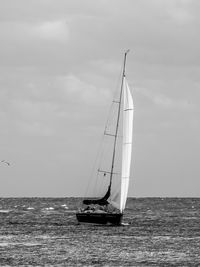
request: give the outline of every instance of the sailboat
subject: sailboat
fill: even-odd
[[[109,182],[105,191],[101,196],[102,197],[88,198],[83,200],[83,208],[79,210],[76,214],[77,219],[79,223],[108,224],[117,225],[121,225],[126,203],[128,192],[131,162],[133,125],[133,113],[134,109],[132,96],[130,90],[128,83],[126,79],[126,62],[127,54],[130,50],[127,50],[124,55],[122,75],[121,79],[121,83],[118,101],[112,101],[117,105],[116,114],[115,128],[113,134],[108,134],[105,130],[104,134],[112,137],[113,139],[112,153],[110,165],[110,170],[104,170],[98,169],[97,171],[103,174],[103,178],[104,177],[109,174]],[[121,156],[120,169],[121,167],[120,173],[118,176],[117,183],[115,180],[115,166],[117,159],[117,143],[120,138],[122,139],[120,152]],[[123,127],[122,128],[122,138],[119,134],[119,126]]]

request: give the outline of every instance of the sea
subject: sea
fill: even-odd
[[[81,204],[82,198],[0,198],[0,266],[139,266],[200,266],[200,198],[129,198],[127,202],[126,208],[123,219],[124,226],[90,225],[92,224],[78,224],[76,220],[76,210]]]

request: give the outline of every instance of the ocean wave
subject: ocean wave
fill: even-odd
[[[60,206],[66,209],[69,209],[67,205],[66,204],[63,204]]]
[[[13,246],[28,246],[26,247],[35,246],[39,246],[42,244],[35,242],[0,242],[0,247]]]
[[[44,208],[41,210],[46,211],[51,211],[55,209],[52,207],[46,207],[48,208]]]
[[[0,209],[0,213],[8,213],[12,211],[13,210],[5,210],[7,209],[3,210],[5,209]]]

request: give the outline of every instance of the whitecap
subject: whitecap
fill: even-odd
[[[8,213],[12,210],[2,210],[4,209],[0,210],[0,213]]]
[[[49,208],[45,208],[45,210],[54,210],[54,208],[52,207],[47,207]]]
[[[66,209],[69,209],[67,205],[66,204],[63,204],[60,206]]]
[[[33,210],[35,208],[31,207],[26,208],[29,210]]]
[[[42,244],[35,242],[23,242],[18,244],[21,244],[19,245],[28,246],[39,246]]]

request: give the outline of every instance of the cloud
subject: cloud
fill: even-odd
[[[184,0],[178,1],[171,1],[167,2],[168,6],[167,10],[167,14],[173,19],[173,21],[180,25],[184,25],[189,23],[193,21],[195,17],[193,13],[190,9],[192,1]]]
[[[100,71],[103,72],[103,73],[108,75],[109,74],[114,74],[116,76],[117,72],[118,74],[119,72],[122,67],[120,63],[115,61],[102,60],[98,59],[100,60],[91,61],[91,64],[93,68],[96,68],[96,71]]]
[[[69,40],[69,27],[66,21],[64,20],[58,20],[40,21],[38,22],[37,20],[32,22],[26,21],[14,21],[10,20],[12,21],[6,21],[0,22],[0,37],[4,42],[7,41],[14,41],[15,43],[19,43],[23,42],[26,43],[31,41],[41,40],[52,41],[65,42]]]
[[[56,21],[46,21],[33,27],[33,34],[38,37],[45,40],[52,40],[64,42],[69,40],[69,28],[65,20],[58,20]]]
[[[180,99],[170,98],[170,97],[160,93],[155,93],[149,89],[143,88],[136,88],[135,90],[152,101],[154,104],[162,108],[169,109],[189,110],[193,110],[195,109],[195,105],[189,102],[188,100],[184,99]]]
[[[57,105],[54,103],[46,102],[36,102],[31,99],[25,97],[22,99],[13,99],[10,103],[10,111],[7,115],[13,123],[14,128],[18,133],[27,135],[48,136],[55,134],[55,130],[56,128],[54,124],[54,120],[57,114]]]
[[[69,98],[70,96],[71,101],[74,102],[96,105],[103,105],[111,98],[111,94],[109,90],[105,88],[100,87],[96,87],[95,85],[83,80],[72,74],[69,75],[60,77],[59,76],[58,80],[65,93],[65,95]]]
[[[24,121],[16,121],[16,126],[17,130],[19,133],[31,136],[53,136],[55,133],[54,129],[51,127],[47,125],[43,122],[35,121],[36,122]]]
[[[22,72],[19,76],[15,77],[15,74],[8,76],[13,78],[12,79],[2,78],[0,94],[1,94],[0,103],[0,116],[4,119],[2,124],[6,125],[6,120],[12,129],[11,131],[20,134],[32,136],[59,136],[66,132],[66,125],[72,125],[72,130],[79,125],[79,127],[93,124],[93,117],[98,118],[94,125],[98,124],[99,118],[102,114],[102,109],[107,108],[111,101],[111,92],[108,88],[100,86],[96,86],[96,84],[73,74],[60,76],[54,75],[55,76],[35,74],[26,73]],[[91,110],[95,111],[92,114]],[[5,128],[8,129],[7,125]]]
[[[55,103],[45,102],[36,102],[28,99],[27,100],[25,96],[24,99],[15,99],[11,101],[12,108],[14,109],[16,115],[16,112],[21,118],[26,119],[38,120],[38,119],[42,120],[42,119],[47,117],[51,115],[55,114],[56,110],[57,110],[57,106]]]

